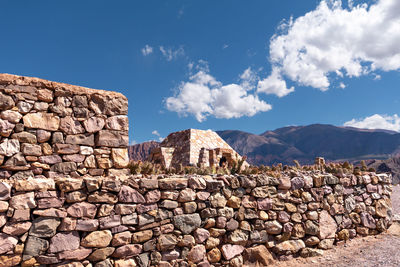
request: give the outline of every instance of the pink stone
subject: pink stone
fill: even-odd
[[[87,132],[92,133],[97,132],[103,129],[105,124],[105,122],[103,118],[97,117],[92,117],[83,122],[85,128]]]
[[[89,218],[93,219],[95,217],[97,209],[96,205],[84,202],[79,202],[81,203],[75,203],[69,207],[68,206],[67,212],[69,216],[78,218],[82,217]]]
[[[7,221],[7,217],[6,214],[2,213],[1,215],[0,213],[0,227],[4,226],[5,225]]]
[[[97,219],[85,219],[83,220],[79,219],[77,221],[75,229],[78,231],[86,231],[84,232],[94,231],[98,229],[99,223]]]
[[[72,162],[81,163],[85,160],[86,156],[84,155],[76,154],[72,154],[70,155],[64,155],[63,158],[64,161],[68,161]]]
[[[161,192],[158,190],[154,190],[147,192],[145,196],[146,202],[147,203],[155,203],[159,201],[161,197]]]
[[[60,125],[60,130],[70,135],[73,134],[77,134],[84,133],[85,131],[79,121],[78,121],[74,119],[70,116],[66,116],[68,117],[61,118]]]
[[[139,214],[147,212],[152,210],[156,210],[158,209],[158,205],[154,203],[155,204],[139,204],[136,209]]]
[[[0,182],[0,199],[1,201],[10,199],[11,195],[10,197],[11,189],[11,185],[5,182]]]
[[[202,243],[207,240],[210,236],[210,235],[209,231],[203,228],[197,228],[194,232],[194,236],[197,243]]]
[[[286,190],[291,188],[291,181],[289,177],[283,177],[279,179],[279,183],[280,183],[278,187],[278,189],[281,189]]]
[[[227,245],[223,245],[221,250],[223,255],[226,260],[229,260],[239,255],[243,252],[244,248],[244,247],[240,245],[236,245],[226,244]]]
[[[30,220],[30,209],[17,209],[19,210],[15,210],[12,218],[11,221],[23,221]]]
[[[205,246],[203,245],[196,245],[190,250],[187,256],[188,260],[193,262],[196,263],[201,261],[205,258],[206,252]]]
[[[65,211],[53,208],[48,208],[50,209],[38,210],[34,210],[33,213],[35,215],[48,217],[63,218],[67,217],[67,212],[65,212]]]
[[[258,209],[261,210],[268,210],[272,209],[272,199],[266,198],[262,199],[258,199],[257,201]]]
[[[81,246],[81,248],[74,250],[64,251],[59,253],[58,256],[60,259],[71,260],[75,260],[79,261],[83,260],[91,254],[92,250],[93,249],[87,248],[82,248]]]
[[[11,208],[18,209],[24,209],[35,208],[36,206],[36,204],[34,198],[34,192],[30,192],[23,194],[15,195],[11,198],[10,203],[9,202]]]
[[[19,241],[15,238],[11,236],[9,236],[3,233],[0,233],[0,254],[3,254],[13,250],[18,242]]]
[[[76,229],[77,220],[69,217],[63,219],[59,227],[58,228],[59,231],[72,231]]]
[[[139,255],[142,251],[142,245],[138,244],[129,244],[117,248],[113,254],[112,256],[118,258],[125,258]]]
[[[367,184],[366,188],[368,193],[376,193],[378,190],[377,185]]]
[[[38,129],[36,133],[37,139],[38,142],[41,143],[48,142],[46,141],[50,140],[51,136],[51,132],[40,129]]]
[[[52,197],[50,198],[42,198],[37,200],[38,208],[42,209],[53,208],[60,208],[63,206],[64,200],[65,199],[61,198]]]
[[[49,155],[47,156],[41,156],[39,157],[39,161],[40,163],[49,164],[53,164],[60,163],[62,162],[62,158],[58,155]]]
[[[8,223],[3,227],[3,232],[12,236],[19,236],[27,232],[30,228],[32,224],[31,222],[27,221],[26,222]]]
[[[80,244],[80,240],[78,232],[74,231],[72,232],[65,232],[59,233],[52,237],[50,241],[50,245],[48,251],[50,253],[54,253],[66,251],[71,250],[76,250],[79,248]]]
[[[112,216],[103,217],[99,219],[99,223],[100,229],[107,229],[120,226],[121,224],[121,216],[119,215],[110,215]]]
[[[109,129],[114,130],[125,131],[129,130],[129,124],[128,117],[123,115],[116,115],[118,116],[114,116],[107,118],[106,123],[106,128]]]
[[[327,211],[323,210],[324,211],[321,211],[319,219],[319,230],[320,228],[319,238],[322,239],[334,238],[337,229],[337,225],[335,221],[329,214]]]
[[[368,227],[366,228],[374,229],[376,228],[376,224],[375,220],[372,216],[372,215],[367,212],[362,212],[361,215],[361,219],[363,226]]]
[[[208,199],[210,195],[210,193],[205,191],[199,191],[201,192],[197,192],[196,195],[198,199],[204,201]]]
[[[224,229],[226,226],[227,222],[227,218],[225,217],[220,216],[220,218],[219,216],[216,220],[216,227],[219,228]]]
[[[290,215],[286,212],[284,211],[280,211],[278,214],[278,221],[282,223],[286,223],[290,221]]]
[[[257,207],[257,203],[254,197],[247,195],[245,195],[242,199],[242,203],[243,207],[253,209]]]
[[[123,185],[119,193],[119,201],[125,203],[145,203],[145,199],[142,194],[141,194],[136,190],[129,186],[125,185]]]

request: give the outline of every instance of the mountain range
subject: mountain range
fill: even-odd
[[[297,160],[302,164],[310,164],[314,162],[315,157],[323,157],[329,161],[355,161],[365,159],[386,159],[394,156],[400,153],[400,133],[386,130],[371,130],[320,124],[314,124],[306,126],[292,126],[280,128],[273,131],[267,131],[259,135],[235,130],[218,131],[217,133],[240,154],[247,156],[249,162],[256,165],[270,165],[278,163],[289,164],[293,164],[293,160]]]
[[[382,160],[393,157],[400,154],[400,133],[386,130],[374,130],[362,129],[321,124],[314,124],[306,126],[292,126],[280,128],[272,131],[267,131],[261,134],[256,134],[235,130],[216,131],[220,136],[241,155],[247,156],[247,161],[252,164],[257,165],[270,165],[278,163],[289,164],[293,164],[293,160],[297,160],[302,164],[310,164],[314,162],[315,157],[323,157],[328,161],[358,161],[364,159],[371,159]],[[143,160],[148,156],[151,149],[160,145],[155,141],[151,141],[131,146],[129,150],[131,159],[138,160]]]

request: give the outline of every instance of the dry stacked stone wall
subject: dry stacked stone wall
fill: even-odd
[[[114,176],[127,173],[128,156],[127,147],[129,142],[128,133],[128,102],[126,97],[116,92],[97,90],[39,79],[5,74],[0,74],[0,179],[22,179],[37,176],[53,177],[60,175],[68,175],[72,177],[76,177],[88,174],[97,176],[102,175]]]
[[[391,220],[391,175],[365,172],[361,175],[345,174],[337,176],[319,171],[292,171],[277,172],[274,176],[262,175],[243,176],[239,175],[211,176],[154,176],[150,177],[132,176],[121,179],[105,177],[61,178],[41,178],[0,182],[0,266],[94,266],[98,267],[121,266],[243,266],[247,261],[265,267],[275,258],[280,259],[300,255],[305,257],[323,254],[323,250],[332,248],[334,244],[361,235],[373,235],[387,230]]]

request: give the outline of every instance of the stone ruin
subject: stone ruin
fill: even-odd
[[[128,102],[126,97],[119,93],[92,89],[39,79],[5,74],[0,74],[0,178],[7,179],[16,179],[32,177],[36,175],[43,175],[47,177],[53,177],[59,175],[68,175],[76,177],[88,174],[95,176],[107,175],[108,176],[128,174],[127,166],[129,162],[127,148],[129,141],[128,133],[129,127],[127,114],[128,110]]]
[[[176,168],[180,166],[216,167],[224,165],[231,167],[234,161],[238,161],[243,158],[231,147],[214,131],[208,130],[187,129],[187,130],[171,133],[165,138],[158,148],[154,148],[150,153],[149,160],[155,163],[161,164],[164,168],[174,167]],[[248,166],[247,161],[242,166]]]
[[[296,256],[306,257],[320,255],[336,244],[357,236],[374,235],[386,231],[392,221],[391,198],[391,175],[366,172],[356,174],[346,169],[333,173],[326,173],[323,161],[319,159],[314,170],[291,168],[281,171],[252,175],[128,175],[126,168],[128,161],[126,149],[128,142],[127,99],[120,94],[51,82],[39,79],[2,74],[0,78],[0,174],[0,266],[117,267],[180,267],[267,266],[275,260]],[[220,157],[229,152],[232,157],[238,156],[212,131],[187,130],[170,135],[163,144],[171,150],[170,164],[217,164]]]

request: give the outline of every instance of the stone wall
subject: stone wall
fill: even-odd
[[[39,79],[5,74],[0,74],[0,177],[5,179],[12,178],[18,179],[42,175],[51,177],[62,174],[75,177],[87,174],[94,175],[119,175],[127,172],[126,168],[128,163],[127,147],[129,142],[128,133],[128,105],[127,98],[120,93],[92,89]]]
[[[391,220],[391,176],[385,174],[365,173],[357,176],[343,173],[337,176],[319,171],[301,171],[294,169],[272,174],[247,176],[238,175],[212,176],[157,176],[150,177],[132,176],[121,179],[99,177],[11,180],[0,182],[0,266],[31,266],[40,264],[44,266],[163,266],[239,266],[251,262],[265,267],[275,258],[282,259],[296,255],[306,256],[320,255],[336,243],[361,235],[377,234],[387,229]]]

